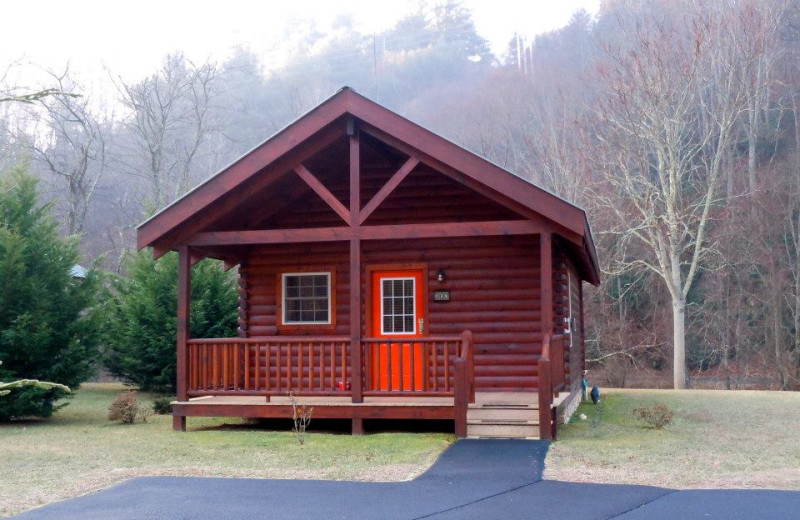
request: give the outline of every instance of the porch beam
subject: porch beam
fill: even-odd
[[[359,223],[363,224],[374,211],[394,190],[420,162],[416,156],[411,156],[401,167],[399,170],[394,173],[387,183],[383,185],[373,198],[369,202],[360,212],[359,217]]]
[[[350,289],[350,297],[351,375],[351,381],[352,401],[358,403],[363,402],[362,375],[361,331],[362,316],[361,293],[361,241],[358,236],[360,204],[360,137],[353,118],[348,122],[349,152],[350,223],[352,234],[350,241],[350,271],[349,275]],[[353,420],[353,434],[359,434],[363,428],[360,420]]]
[[[188,239],[187,244],[193,246],[217,246],[270,244],[316,242],[347,241],[353,236],[353,231],[348,227],[333,227],[331,228],[311,228],[243,231],[211,232],[198,233]]]
[[[446,223],[435,223],[396,225],[362,226],[358,231],[361,238],[365,240],[392,239],[443,238],[449,237],[480,236],[515,235],[536,234],[542,232],[544,227],[541,223],[525,220],[517,221],[489,221]]]
[[[538,234],[548,228],[539,222],[523,220],[487,221],[448,223],[407,224],[395,225],[362,226],[355,228],[342,227],[324,228],[309,228],[270,230],[236,231],[197,233],[187,241],[187,245],[195,247],[208,246],[245,245],[288,243],[346,241],[356,238],[363,240],[436,238],[472,236],[486,236]]]
[[[307,168],[301,163],[294,167],[294,172],[318,195],[346,222],[350,224],[351,218],[350,212]]]

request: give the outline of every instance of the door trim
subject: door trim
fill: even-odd
[[[423,332],[420,336],[428,336],[430,332],[430,328],[431,322],[428,307],[428,263],[398,263],[396,264],[369,264],[364,266],[364,271],[362,274],[366,279],[366,283],[362,284],[364,288],[366,297],[364,299],[365,304],[363,321],[367,337],[374,337],[372,309],[372,280],[374,271],[389,271],[418,270],[422,270],[422,285],[421,290],[423,314],[425,318],[425,326]]]

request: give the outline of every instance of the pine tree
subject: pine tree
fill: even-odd
[[[171,253],[156,261],[149,249],[129,256],[126,262],[129,276],[116,278],[112,281],[107,307],[108,325],[106,366],[113,374],[146,390],[170,391],[175,389],[176,369],[177,298],[177,254]],[[193,267],[192,278],[191,337],[230,337],[236,335],[237,317],[237,294],[234,278],[222,270],[217,260],[203,260]]]
[[[80,259],[77,237],[59,238],[57,223],[51,214],[51,205],[39,205],[36,180],[26,173],[26,166],[20,166],[0,177],[0,362],[0,382],[21,378],[41,380],[75,387],[93,375],[98,355],[99,331],[99,316],[95,309],[100,282],[94,270],[90,270],[87,279],[72,279],[69,271]]]

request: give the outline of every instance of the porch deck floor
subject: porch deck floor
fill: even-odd
[[[450,397],[379,396],[365,396],[362,403],[354,403],[349,395],[345,396],[298,396],[296,400],[298,405],[311,406],[344,406],[361,407],[384,406],[390,407],[407,406],[411,407],[428,406],[454,406],[454,399]],[[268,402],[263,396],[204,396],[192,398],[187,401],[175,403],[190,406],[194,404],[214,406],[232,405],[255,406],[291,406],[291,399],[287,396],[272,396]]]

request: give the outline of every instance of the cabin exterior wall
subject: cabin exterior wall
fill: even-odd
[[[541,297],[539,287],[539,237],[534,235],[436,239],[366,241],[362,243],[362,336],[370,336],[370,321],[368,317],[368,271],[370,266],[421,264],[426,265],[427,291],[427,333],[434,335],[453,335],[469,329],[474,335],[475,382],[477,390],[536,390],[537,357],[541,354]],[[350,289],[348,243],[288,244],[253,248],[239,269],[244,288],[240,305],[240,326],[244,337],[287,335],[348,335],[350,322],[349,315]],[[329,269],[334,271],[333,294],[335,321],[333,325],[286,329],[279,326],[278,319],[282,304],[278,301],[279,274],[287,270]],[[450,302],[434,302],[433,293],[438,290],[450,290]],[[446,279],[441,284],[435,277],[440,268],[445,271]]]

